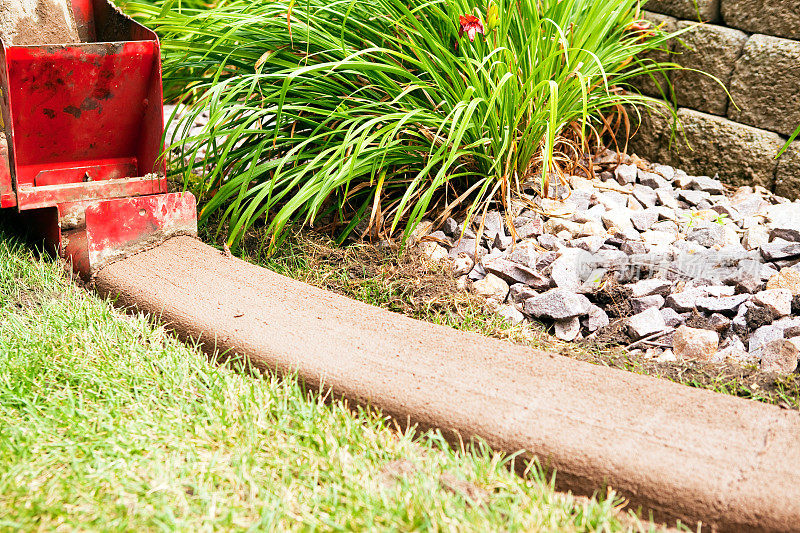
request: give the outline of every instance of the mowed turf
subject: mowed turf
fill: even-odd
[[[0,530],[208,531],[213,530],[488,530],[613,531],[646,528],[615,508],[620,502],[612,495],[592,500],[556,493],[534,467],[523,477],[509,472],[508,460],[479,445],[466,450],[453,449],[436,433],[399,432],[378,413],[353,408],[304,389],[294,380],[245,372],[211,361],[197,349],[181,343],[143,316],[129,317],[68,280],[57,262],[35,258],[31,252],[0,232]]]

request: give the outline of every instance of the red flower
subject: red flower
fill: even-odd
[[[459,30],[459,37],[463,36],[464,32],[466,32],[471,42],[473,42],[477,33],[484,34],[484,28],[482,23],[478,17],[467,14],[459,17],[459,21],[460,25]]]

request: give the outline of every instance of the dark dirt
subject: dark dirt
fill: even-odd
[[[9,39],[13,45],[22,46],[48,44],[73,43],[81,42],[72,13],[71,5],[65,0],[38,0],[35,10],[35,17],[28,16],[18,20],[11,31],[11,36],[3,36],[4,39]],[[19,6],[15,9],[7,5],[0,4],[0,13],[7,21],[12,21],[19,12]],[[65,12],[69,13],[69,20],[65,20]],[[9,0],[16,4],[19,0]]]
[[[685,325],[692,328],[709,330],[713,331],[717,331],[717,328],[711,323],[709,319],[704,317],[697,312],[695,309],[691,314],[686,320]]]
[[[611,276],[606,276],[599,289],[594,293],[594,297],[598,305],[606,309],[606,311],[611,318],[623,318],[631,316],[633,313],[630,301],[631,295],[631,289],[621,285]]]
[[[773,317],[771,312],[765,308],[757,307],[749,308],[744,316],[747,323],[748,329],[752,332],[762,326],[770,324],[773,322]]]

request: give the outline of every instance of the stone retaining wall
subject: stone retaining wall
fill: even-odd
[[[653,59],[672,62],[712,74],[725,86],[700,73],[691,71],[672,71],[669,75],[674,87],[678,111],[684,130],[672,136],[671,121],[657,115],[646,116],[630,143],[630,150],[644,157],[684,168],[688,173],[716,175],[733,184],[761,185],[782,195],[800,198],[800,141],[796,141],[780,159],[775,159],[776,154],[800,123],[800,0],[649,0],[646,5],[648,17],[669,31],[696,26],[669,47],[670,54],[658,52],[651,55]],[[638,88],[646,94],[658,97],[663,96],[651,79],[637,82]]]

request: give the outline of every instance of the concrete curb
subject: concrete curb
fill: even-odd
[[[330,387],[338,395],[382,409],[387,414],[465,438],[480,437],[496,449],[511,452],[526,450],[557,471],[558,487],[586,494],[609,485],[661,519],[680,519],[689,525],[700,521],[719,530],[797,531],[800,524],[800,415],[795,412],[591,364],[417,321],[306,285],[224,254],[190,237],[177,237],[160,246],[104,268],[96,277],[96,289],[125,307],[132,307],[158,316],[183,338],[201,339],[209,350],[231,350],[249,357],[255,364],[282,372],[296,371],[308,385]]]

